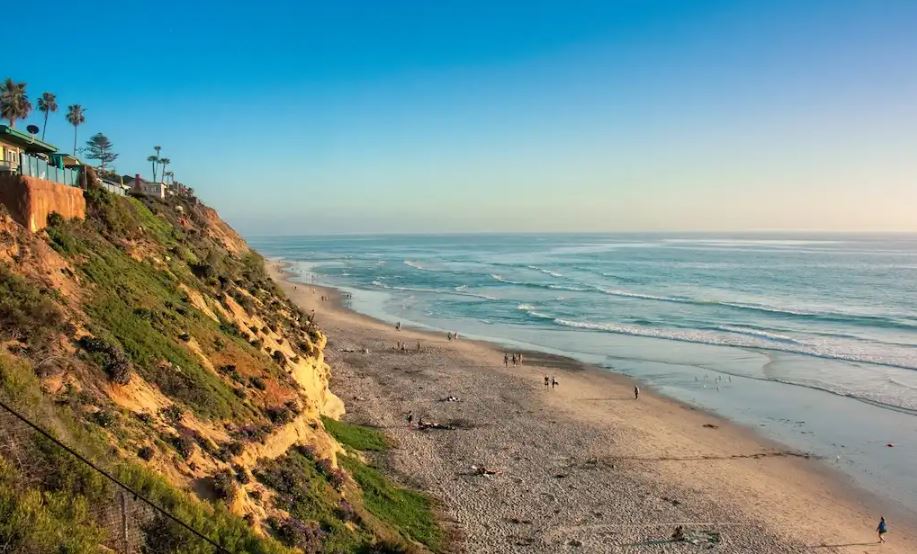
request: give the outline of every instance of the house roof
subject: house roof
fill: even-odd
[[[5,125],[0,125],[0,140],[21,146],[28,152],[38,152],[50,154],[58,151],[55,146],[36,138],[30,134],[9,127]]]

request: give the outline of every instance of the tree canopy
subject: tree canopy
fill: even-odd
[[[32,105],[28,98],[26,90],[27,84],[23,82],[17,83],[8,77],[0,86],[0,116],[8,121],[11,128],[15,128],[15,123],[17,119],[24,119],[28,116],[32,109]]]
[[[112,163],[118,158],[119,154],[113,152],[113,143],[102,133],[100,132],[93,135],[86,143],[84,150],[88,159],[100,161],[100,169],[105,169],[107,165]]]

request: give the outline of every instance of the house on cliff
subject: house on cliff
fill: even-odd
[[[168,186],[161,182],[152,182],[143,180],[138,173],[133,179],[129,178],[123,179],[126,183],[130,182],[130,194],[140,196],[148,196],[157,198],[161,200],[165,199]]]
[[[16,130],[5,125],[0,125],[0,171],[7,172],[19,172],[21,163],[21,156],[30,154],[42,156],[47,156],[58,150],[55,146],[40,140],[30,134]]]
[[[72,165],[75,158],[55,154],[57,148],[31,135],[0,124],[0,204],[6,207],[13,219],[33,232],[47,226],[47,216],[53,212],[68,218],[85,218],[85,202],[81,188],[77,188],[81,173],[79,168]],[[69,157],[72,166],[66,166]]]
[[[0,125],[0,173],[11,173],[45,180],[66,185],[75,186],[79,185],[79,160],[72,156],[56,152],[58,148],[29,134],[9,127],[5,125]]]

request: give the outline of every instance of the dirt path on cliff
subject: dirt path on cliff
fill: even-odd
[[[348,420],[382,427],[399,445],[388,454],[389,468],[408,483],[441,500],[443,513],[463,537],[458,549],[469,552],[695,552],[710,547],[719,552],[917,552],[914,530],[899,518],[888,544],[878,546],[873,531],[881,509],[877,500],[851,487],[842,476],[803,454],[765,440],[746,429],[648,392],[634,400],[631,381],[566,359],[530,353],[523,367],[503,367],[503,353],[495,346],[405,329],[397,332],[392,326],[340,308],[335,291],[282,281],[278,267],[271,270],[288,295],[308,311],[315,309],[318,323],[330,337],[326,357],[332,368],[332,389],[346,402]],[[407,415],[449,426],[449,430],[419,430],[407,423]],[[544,375],[556,376],[560,384],[554,391],[543,386]],[[681,525],[689,541],[672,541],[676,527]],[[398,340],[407,344],[407,352],[393,349]],[[482,466],[495,474],[480,475]]]

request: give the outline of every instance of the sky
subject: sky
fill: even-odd
[[[627,1],[264,1],[255,3],[197,2],[62,2],[44,1],[40,17],[20,17],[4,31],[11,49],[0,65],[0,76],[27,82],[33,104],[44,91],[56,92],[61,109],[49,122],[47,140],[71,150],[74,132],[62,117],[68,104],[80,103],[87,111],[79,143],[101,130],[114,142],[121,173],[151,175],[146,158],[158,144],[176,176],[246,235],[350,233],[652,231],[917,231],[917,3],[911,0]],[[44,124],[36,109],[28,123]]]

